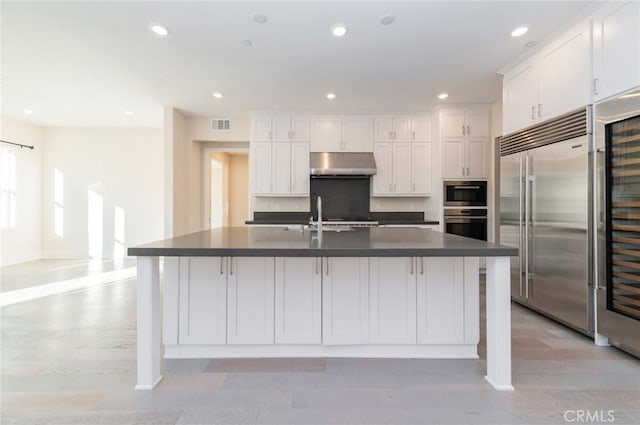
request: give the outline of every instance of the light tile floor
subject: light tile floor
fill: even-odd
[[[484,380],[484,340],[480,346],[481,360],[308,359],[172,360],[163,361],[164,380],[151,392],[135,392],[135,280],[123,280],[2,307],[0,424],[111,424],[540,424],[591,423],[640,424],[640,361],[614,348],[596,347],[588,338],[513,304],[513,381],[516,392],[495,392]],[[99,272],[86,263],[41,261],[1,268],[2,288],[20,288]],[[104,271],[114,270],[118,265],[104,264]]]

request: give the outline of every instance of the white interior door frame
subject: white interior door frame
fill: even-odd
[[[249,154],[249,148],[243,148],[209,147],[203,149],[203,173],[201,177],[203,182],[203,209],[204,207],[203,216],[203,229],[209,229],[211,221],[211,163],[210,154],[215,152],[236,154],[238,153]]]

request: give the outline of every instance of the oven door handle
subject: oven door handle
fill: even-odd
[[[476,217],[459,217],[451,218],[445,217],[445,222],[448,223],[470,223],[474,221],[482,221],[486,222],[488,217],[484,216],[478,216]]]
[[[453,186],[454,189],[458,190],[462,189],[463,190],[469,189],[472,190],[476,190],[480,189],[480,186]]]

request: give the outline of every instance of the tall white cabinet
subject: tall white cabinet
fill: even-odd
[[[474,107],[463,108],[445,108],[440,111],[439,116],[441,152],[441,170],[442,178],[473,179],[485,179],[489,177],[490,148],[491,133],[490,128],[490,111],[488,107]]]
[[[377,168],[377,173],[373,176],[372,191],[372,196],[427,196],[431,194],[432,153],[431,116],[376,116],[374,120],[374,137],[373,150]]]
[[[252,118],[252,139],[251,147],[253,174],[253,195],[258,196],[309,196],[309,117],[300,115],[288,116],[279,115],[277,116],[258,116]]]

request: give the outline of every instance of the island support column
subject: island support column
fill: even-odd
[[[137,262],[137,381],[136,390],[152,390],[162,378],[160,374],[161,356],[161,334],[159,284],[159,257],[153,257],[139,256]]]
[[[514,391],[511,380],[511,311],[510,288],[510,257],[486,257],[486,334],[487,356],[487,374],[485,378],[495,389],[505,391]]]

